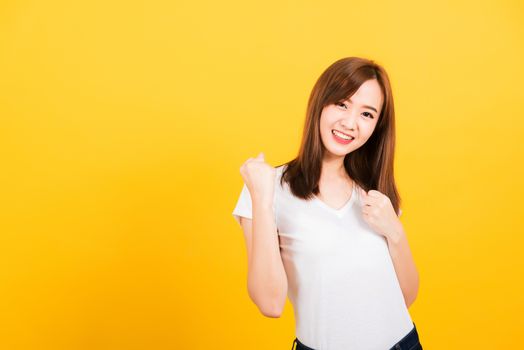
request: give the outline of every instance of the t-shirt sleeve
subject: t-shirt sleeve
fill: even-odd
[[[240,216],[247,218],[252,219],[252,202],[250,194],[248,188],[244,182],[240,195],[238,199],[235,207],[232,214],[235,220],[240,224]]]
[[[244,184],[240,194],[235,207],[232,214],[235,220],[240,224],[240,216],[250,219],[252,219],[252,201],[250,193],[245,183]],[[274,194],[272,208],[273,212],[273,216],[275,224],[277,223],[277,216],[276,195],[276,191]]]

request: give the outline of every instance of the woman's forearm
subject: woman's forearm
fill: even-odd
[[[279,317],[283,309],[287,294],[287,278],[281,257],[277,229],[274,217],[274,212],[271,204],[255,200],[253,201],[252,236],[252,257],[249,263],[248,284],[248,290],[251,297],[263,314],[269,317]]]
[[[403,227],[399,227],[396,231],[387,236],[388,247],[394,266],[398,280],[402,290],[406,305],[409,307],[414,301],[418,293],[419,285],[419,276],[409,245],[406,234]]]

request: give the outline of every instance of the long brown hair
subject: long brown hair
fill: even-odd
[[[395,117],[392,91],[387,73],[383,67],[372,60],[359,57],[347,57],[338,60],[329,66],[319,77],[312,90],[308,102],[305,121],[300,149],[296,158],[282,165],[286,165],[280,180],[280,185],[286,182],[295,196],[306,200],[319,193],[319,183],[323,158],[326,151],[322,143],[320,132],[320,118],[322,110],[326,106],[352,96],[365,81],[376,78],[381,88],[384,99],[380,116],[371,136],[364,145],[346,155],[344,159],[344,166],[351,179],[359,186],[368,191],[374,189],[388,196],[398,216],[400,204],[400,197],[395,184],[394,175]]]

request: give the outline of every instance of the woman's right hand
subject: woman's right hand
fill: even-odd
[[[244,182],[246,185],[249,191],[253,201],[260,201],[267,205],[273,205],[274,187],[276,168],[265,162],[263,153],[262,152],[255,158],[250,158],[245,161],[240,168],[240,172]]]

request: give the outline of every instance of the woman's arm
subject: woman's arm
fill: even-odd
[[[286,301],[288,284],[287,278],[281,257],[277,230],[272,207],[256,200],[253,200],[253,218],[249,219],[242,217],[241,224],[244,230],[248,252],[248,293],[253,301],[264,315],[268,317],[280,317]]]
[[[404,296],[405,302],[408,308],[413,303],[417,296],[419,287],[419,276],[408,242],[406,234],[402,226],[400,226],[397,230],[386,236],[389,250],[400,285]]]

